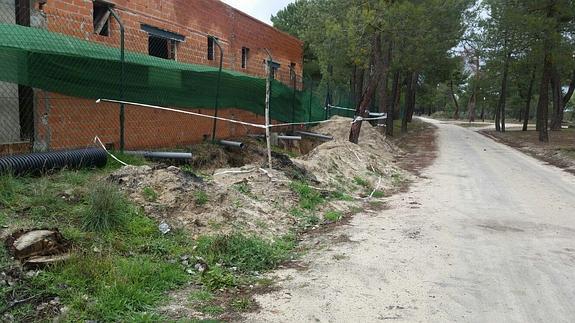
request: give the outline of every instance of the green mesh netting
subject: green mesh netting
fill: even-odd
[[[105,98],[157,105],[207,109],[214,108],[216,96],[217,68],[171,61],[133,52],[126,51],[125,55],[123,87],[121,80],[122,67],[120,49],[44,30],[9,24],[0,24],[0,81],[15,83],[70,96],[93,99]],[[260,114],[264,114],[265,94],[265,80],[234,71],[224,70],[222,74],[219,104],[220,108],[237,108]],[[311,92],[297,91],[295,97],[292,89],[279,82],[274,80],[272,85],[271,110],[272,119],[289,122],[315,121],[324,119],[324,108],[317,98],[310,99]],[[295,113],[291,112],[295,106]]]

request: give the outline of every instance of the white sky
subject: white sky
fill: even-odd
[[[290,3],[295,2],[295,0],[221,0],[224,2],[254,17],[272,26],[271,19],[271,15],[275,15],[278,11],[286,7]]]

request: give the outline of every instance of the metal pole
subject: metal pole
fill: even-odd
[[[222,70],[223,68],[223,63],[224,53],[222,48],[216,37],[213,37],[214,43],[216,44],[220,51],[220,62],[218,75],[217,82],[216,91],[215,108],[215,112],[214,114],[216,118],[218,116],[219,102],[220,87]],[[217,119],[214,119],[213,124],[212,141],[215,142],[216,138]]]
[[[313,79],[311,79],[310,84],[310,91],[309,108],[309,118],[308,122],[311,122],[312,120],[312,110],[313,92]]]
[[[273,168],[272,161],[271,148],[270,125],[270,101],[271,97],[272,75],[272,66],[273,58],[271,54],[268,49],[265,49],[268,55],[267,70],[266,90],[265,111],[266,138],[268,159],[269,169],[272,170]]]
[[[292,77],[293,81],[293,88],[292,107],[292,113],[291,122],[294,123],[295,123],[295,105],[297,86],[297,76],[295,70],[293,66],[290,66],[290,76]],[[292,128],[292,132],[295,131],[295,125],[293,125]]]
[[[120,101],[124,100],[125,75],[125,29],[124,25],[122,21],[113,8],[109,8],[110,13],[118,23],[120,27],[120,39],[121,55],[120,59],[121,63],[120,90]],[[124,153],[125,145],[125,104],[121,102],[120,107],[120,151]]]

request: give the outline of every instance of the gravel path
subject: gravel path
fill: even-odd
[[[423,173],[426,178],[414,185],[410,192],[392,197],[391,210],[357,215],[350,223],[325,236],[315,249],[302,259],[309,269],[283,269],[272,274],[279,277],[279,291],[257,297],[262,310],[245,318],[248,322],[370,322],[386,320],[416,322],[575,322],[575,177],[462,127],[438,123],[439,156],[434,164]]]

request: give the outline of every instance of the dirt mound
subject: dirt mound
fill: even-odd
[[[290,179],[281,172],[275,171],[271,174],[275,180],[270,179],[269,175],[255,166],[217,170],[213,176],[213,180],[204,181],[192,174],[175,167],[127,166],[110,175],[110,180],[119,184],[132,200],[143,207],[147,214],[160,221],[164,221],[174,228],[185,228],[195,236],[213,233],[228,233],[239,229],[246,232],[255,233],[269,238],[278,237],[289,232],[295,221],[287,213],[296,198],[289,188]]]
[[[388,192],[396,188],[398,183],[407,179],[407,175],[392,163],[393,155],[401,150],[390,142],[377,129],[366,122],[363,123],[358,146],[348,141],[352,119],[341,117],[333,117],[331,122],[322,124],[311,130],[315,132],[334,136],[334,141],[325,143],[317,147],[307,155],[294,161],[316,176],[317,180],[327,185],[334,186],[349,193],[362,189],[360,195],[367,195],[368,191],[377,189],[383,192]]]
[[[110,180],[119,184],[122,189],[152,217],[175,228],[185,228],[195,236],[214,233],[228,233],[239,230],[272,239],[286,234],[304,220],[301,215],[290,212],[298,203],[299,196],[289,187],[293,180],[303,180],[313,185],[315,189],[327,194],[344,193],[354,196],[368,196],[376,189],[382,194],[392,191],[405,177],[399,169],[392,165],[392,151],[397,150],[377,130],[367,123],[363,127],[359,146],[348,142],[346,135],[352,120],[343,118],[335,118],[335,122],[322,125],[313,131],[334,135],[336,140],[322,144],[303,157],[292,160],[284,154],[273,153],[274,170],[270,172],[262,167],[267,167],[263,148],[255,142],[250,143],[251,148],[235,151],[212,145],[205,147],[205,151],[197,156],[204,156],[203,165],[231,166],[209,171],[210,176],[203,179],[177,167],[158,166],[124,167],[111,175]],[[315,211],[319,216],[327,209],[347,212],[352,202],[333,199]],[[236,161],[240,164],[250,161],[254,163],[236,168]]]

